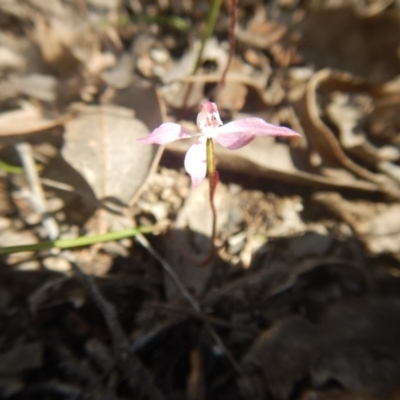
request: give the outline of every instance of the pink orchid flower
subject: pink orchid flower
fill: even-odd
[[[200,133],[193,133],[178,124],[169,122],[161,125],[146,137],[138,139],[141,143],[148,144],[166,144],[181,139],[189,138],[198,136],[200,138],[189,149],[186,154],[184,162],[185,168],[187,172],[191,177],[193,186],[198,186],[206,176],[207,172],[206,147],[206,142],[208,138],[214,139],[219,144],[228,149],[233,150],[241,148],[258,136],[300,136],[297,132],[285,127],[281,127],[270,124],[259,118],[253,117],[237,120],[223,125],[216,104],[211,102],[205,102],[200,105],[200,111],[197,117],[197,123]]]

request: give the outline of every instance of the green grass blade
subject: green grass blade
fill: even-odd
[[[0,169],[12,174],[20,174],[24,173],[24,169],[22,167],[11,165],[1,160],[0,161]]]
[[[208,16],[206,28],[202,36],[201,42],[201,46],[198,53],[193,73],[194,76],[201,63],[202,55],[204,51],[205,45],[211,36],[214,30],[217,18],[222,4],[222,0],[214,0],[210,12]]]
[[[148,233],[154,230],[156,227],[139,227],[115,232],[110,232],[105,234],[90,236],[83,236],[72,239],[57,240],[44,242],[28,245],[24,245],[4,247],[0,247],[0,255],[4,255],[26,251],[37,251],[50,249],[54,248],[63,249],[86,246],[109,241],[118,240],[134,236],[140,233]]]

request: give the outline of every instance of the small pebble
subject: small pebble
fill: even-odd
[[[11,220],[7,218],[4,217],[0,217],[0,230],[4,230],[10,228],[11,224]]]
[[[70,263],[66,260],[63,258],[52,256],[45,258],[42,263],[43,263],[44,268],[51,271],[64,273],[70,271],[71,267]]]
[[[15,270],[22,271],[38,271],[40,268],[40,262],[36,260],[28,260],[23,262],[22,262],[15,266]]]

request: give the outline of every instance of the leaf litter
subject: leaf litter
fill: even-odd
[[[19,175],[0,169],[0,246],[33,244],[49,239],[44,219],[47,214],[57,223],[60,240],[138,226],[156,225],[159,229],[142,240],[127,239],[64,252],[48,251],[17,253],[2,257],[0,273],[0,397],[8,399],[58,398],[219,399],[397,399],[400,393],[399,308],[400,244],[399,173],[399,6],[392,1],[360,2],[238,2],[235,53],[223,86],[218,83],[229,56],[229,1],[222,6],[212,38],[207,43],[196,75],[192,75],[210,3],[205,1],[54,1],[48,3],[33,1],[0,3],[0,160],[9,166],[20,165],[18,144],[30,145],[34,168]],[[210,265],[200,268],[190,261],[207,253],[210,246],[211,221],[206,187],[193,188],[183,170],[183,157],[191,143],[177,142],[156,150],[135,141],[165,122],[175,122],[193,130],[199,103],[205,100],[216,101],[224,123],[253,115],[302,133],[300,140],[259,139],[234,152],[216,147],[221,180],[216,194],[218,254]],[[31,176],[37,176],[44,192],[44,210],[37,211]],[[193,89],[183,105],[189,85]]]

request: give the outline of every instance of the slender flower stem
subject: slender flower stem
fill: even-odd
[[[214,147],[213,139],[207,137],[206,146],[206,153],[207,175],[209,182],[209,201],[212,214],[212,219],[211,246],[209,251],[204,260],[196,260],[188,254],[188,253],[184,248],[179,245],[179,242],[177,242],[177,246],[188,260],[195,265],[199,267],[205,267],[213,261],[217,254],[219,249],[215,245],[214,243],[216,235],[217,213],[215,206],[214,199],[215,190],[217,185],[219,181],[219,175],[216,169],[216,165]]]
[[[216,172],[216,167],[214,147],[213,141],[211,138],[207,138],[206,145],[206,155],[207,169],[207,173],[208,177],[212,179]]]
[[[209,178],[210,196],[210,205],[212,213],[212,229],[211,240],[213,244],[216,236],[216,234],[217,214],[214,201],[214,196],[216,187],[219,181],[219,175],[217,171],[215,171],[213,178]]]
[[[215,257],[218,251],[214,243],[216,235],[217,213],[215,206],[214,199],[215,190],[217,185],[219,181],[219,175],[216,169],[216,165],[214,147],[213,139],[207,137],[206,146],[206,151],[207,173],[208,178],[209,182],[209,198],[210,206],[212,213],[212,225],[211,242],[211,246],[210,251],[206,259],[196,265],[204,266],[210,263]]]
[[[219,175],[216,169],[216,165],[214,148],[214,144],[212,138],[207,138],[206,147],[207,172],[207,174],[209,181],[209,199],[212,212],[212,221],[213,219],[211,240],[213,244],[216,234],[216,227],[217,215],[214,200],[214,196],[217,185],[219,181]]]

